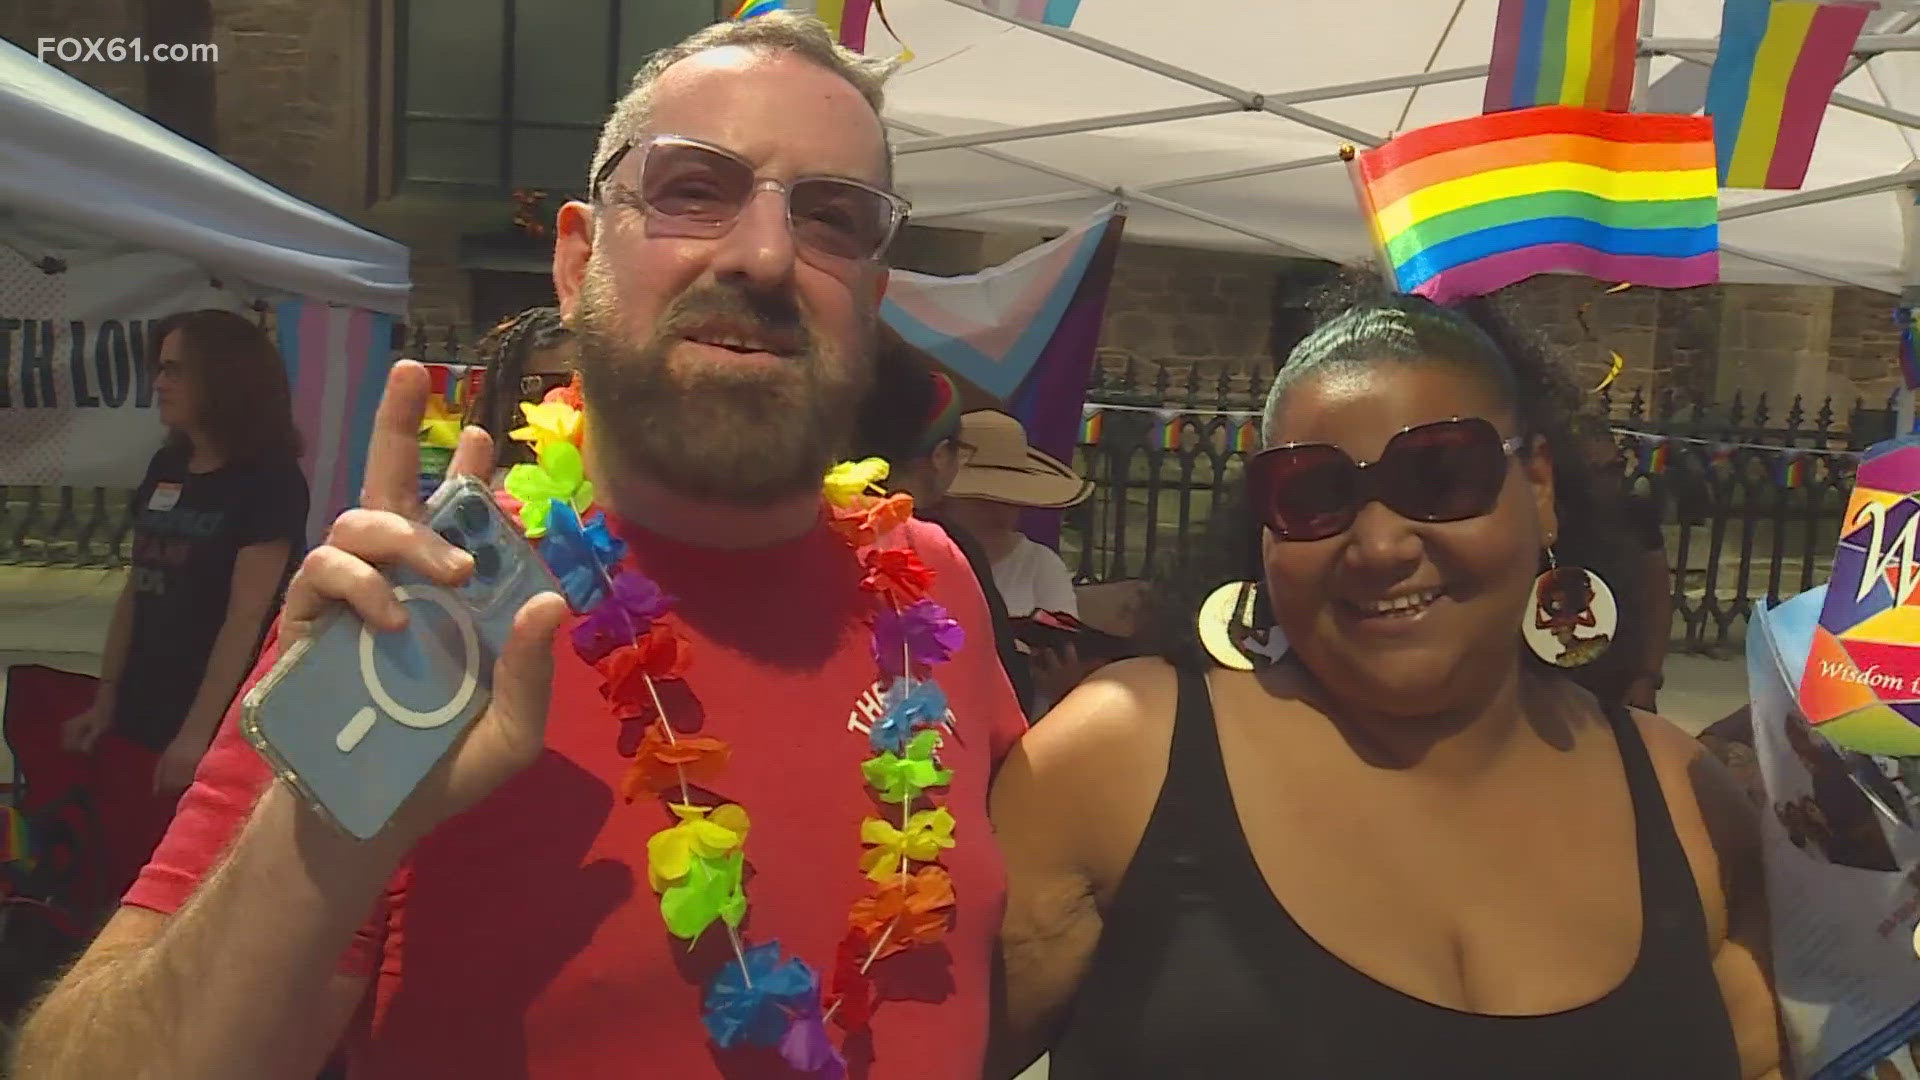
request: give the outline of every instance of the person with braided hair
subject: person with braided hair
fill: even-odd
[[[1580,569],[1627,595],[1640,553],[1596,488],[1571,423],[1583,396],[1566,373],[1479,302],[1454,308],[1400,295],[1356,302],[1301,341],[1274,380],[1244,486],[1265,609],[1287,644],[1228,668],[1193,658],[1124,660],[1091,676],[1030,731],[999,774],[991,810],[1010,878],[1002,945],[1008,987],[994,1073],[1008,1076],[1048,1048],[1053,1080],[1240,1076],[1327,1077],[1779,1078],[1784,1057],[1772,990],[1756,810],[1711,755],[1666,720],[1625,707],[1625,679],[1601,678],[1588,688],[1523,645],[1541,574]]]
[[[477,358],[486,371],[480,392],[472,399],[465,423],[486,429],[497,449],[499,469],[533,459],[526,445],[506,437],[519,423],[519,405],[523,402],[539,402],[547,390],[570,381],[572,374],[572,334],[556,307],[533,307],[502,320],[476,343]]]

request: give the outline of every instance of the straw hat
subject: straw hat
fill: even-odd
[[[1090,496],[1092,485],[1059,460],[1031,447],[1020,421],[1000,411],[984,410],[962,415],[958,438],[963,448],[963,463],[947,494],[948,498],[970,498],[1019,506],[1048,509],[1074,507]]]

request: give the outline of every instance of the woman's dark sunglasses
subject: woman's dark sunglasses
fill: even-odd
[[[786,203],[791,232],[800,249],[841,260],[868,260],[884,252],[910,209],[901,197],[855,180],[829,176],[804,176],[787,183],[757,177],[753,165],[724,148],[679,136],[655,135],[628,144],[610,157],[595,178],[591,197],[629,205],[646,213],[664,235],[712,239],[725,235],[758,192],[767,187],[781,192]],[[630,155],[639,157],[636,186],[608,183],[613,172]]]
[[[1249,500],[1254,513],[1279,540],[1312,541],[1336,536],[1351,527],[1363,506],[1376,500],[1408,520],[1430,523],[1466,520],[1491,512],[1505,483],[1508,458],[1524,444],[1521,438],[1504,439],[1484,418],[1446,420],[1409,428],[1392,437],[1377,462],[1358,463],[1338,447],[1326,444],[1295,444],[1268,449],[1254,456],[1247,465]]]

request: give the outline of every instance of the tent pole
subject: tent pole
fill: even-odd
[[[1242,111],[1242,107],[1230,100],[1154,110],[1148,110],[1012,128],[1008,128],[910,141],[895,147],[895,155],[901,155],[1104,130],[1211,116]]]
[[[1007,128],[907,143],[896,148],[896,155],[1094,131],[1223,114],[1247,109],[1236,101],[1115,114],[1070,121]],[[1489,65],[1476,65],[1416,74],[1310,88],[1256,96],[1265,102],[1293,105],[1469,80],[1487,75]]]
[[[1382,138],[1330,119],[1265,98],[1259,94],[1074,31],[1039,23],[980,7],[974,0],[946,0],[951,4],[1003,22],[1029,30],[1234,101],[1249,111],[1263,110],[1313,129],[1368,147],[1377,146],[1385,142]]]
[[[1121,189],[1094,179],[989,147],[976,146],[965,148],[970,152],[1041,173],[1069,183],[1108,193],[1121,200],[1138,202],[1267,242],[1287,252],[1310,258],[1339,262],[1334,256],[1306,249],[1266,231],[1211,214],[1179,202],[1148,193]],[[920,136],[931,137],[939,134],[933,130],[895,118],[888,118],[884,122],[893,128]]]
[[[1778,211],[1819,204],[1906,187],[1913,184],[1920,175],[1914,168],[1900,172],[1796,193],[1722,208],[1718,216],[1722,222]]]
[[[1903,111],[1836,92],[1829,97],[1831,105],[1905,127],[1920,129],[1920,114]],[[1702,67],[1712,67],[1712,57],[1688,53],[1672,53],[1673,58]]]
[[[1341,163],[1341,158],[1336,153],[1287,162],[1249,167],[1216,173],[1163,181],[1128,189],[1133,192],[1156,193],[1182,187],[1264,176],[1311,167]],[[954,205],[913,211],[914,220],[920,220],[1081,201],[1095,196],[1093,192],[1073,191]]]
[[[1852,51],[1856,56],[1869,57],[1885,53],[1920,51],[1920,39],[1904,34],[1863,34],[1857,41]],[[1712,54],[1717,51],[1718,41],[1714,38],[1648,38],[1642,42],[1642,53],[1653,55],[1671,55],[1679,53]],[[1648,10],[1643,1],[1642,17],[1644,26]]]
[[[1656,0],[1641,0],[1639,15],[1638,37],[1640,45],[1636,62],[1635,79],[1630,108],[1636,111],[1644,109],[1650,85],[1652,55],[1648,48],[1654,31]]]

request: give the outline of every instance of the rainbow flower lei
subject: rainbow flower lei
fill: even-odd
[[[637,570],[620,566],[626,550],[595,506],[581,455],[585,427],[578,379],[521,408],[526,422],[509,437],[533,445],[538,463],[514,465],[496,497],[546,559],[580,620],[570,629],[573,648],[603,677],[601,692],[618,727],[617,749],[632,759],[622,786],[628,804],[645,793],[663,798],[670,822],[647,842],[647,874],[668,932],[691,943],[719,922],[734,953],[705,986],[703,1023],[712,1041],[725,1050],[743,1044],[775,1048],[798,1071],[838,1080],[847,1072],[827,1026],[831,1021],[851,1035],[867,1029],[876,1004],[870,968],[890,956],[939,941],[950,927],[956,901],[950,874],[937,860],[954,842],[955,818],[926,794],[952,782],[939,754],[950,724],[947,700],[929,672],[962,647],[964,630],[930,595],[935,574],[910,547],[886,541],[913,514],[910,496],[879,492],[889,466],[879,459],[839,464],[822,484],[833,531],[848,544],[864,571],[860,587],[877,601],[870,623],[875,666],[889,682],[860,775],[881,802],[899,807],[898,821],[869,815],[858,826],[867,893],[854,903],[826,985],[805,961],[785,953],[777,939],[750,945],[743,932],[749,909],[744,884],[749,815],[739,804],[699,802],[693,787],[722,778],[733,749],[716,737],[676,731],[665,712],[659,684],[684,679],[693,659],[691,645],[672,620],[673,599]]]

